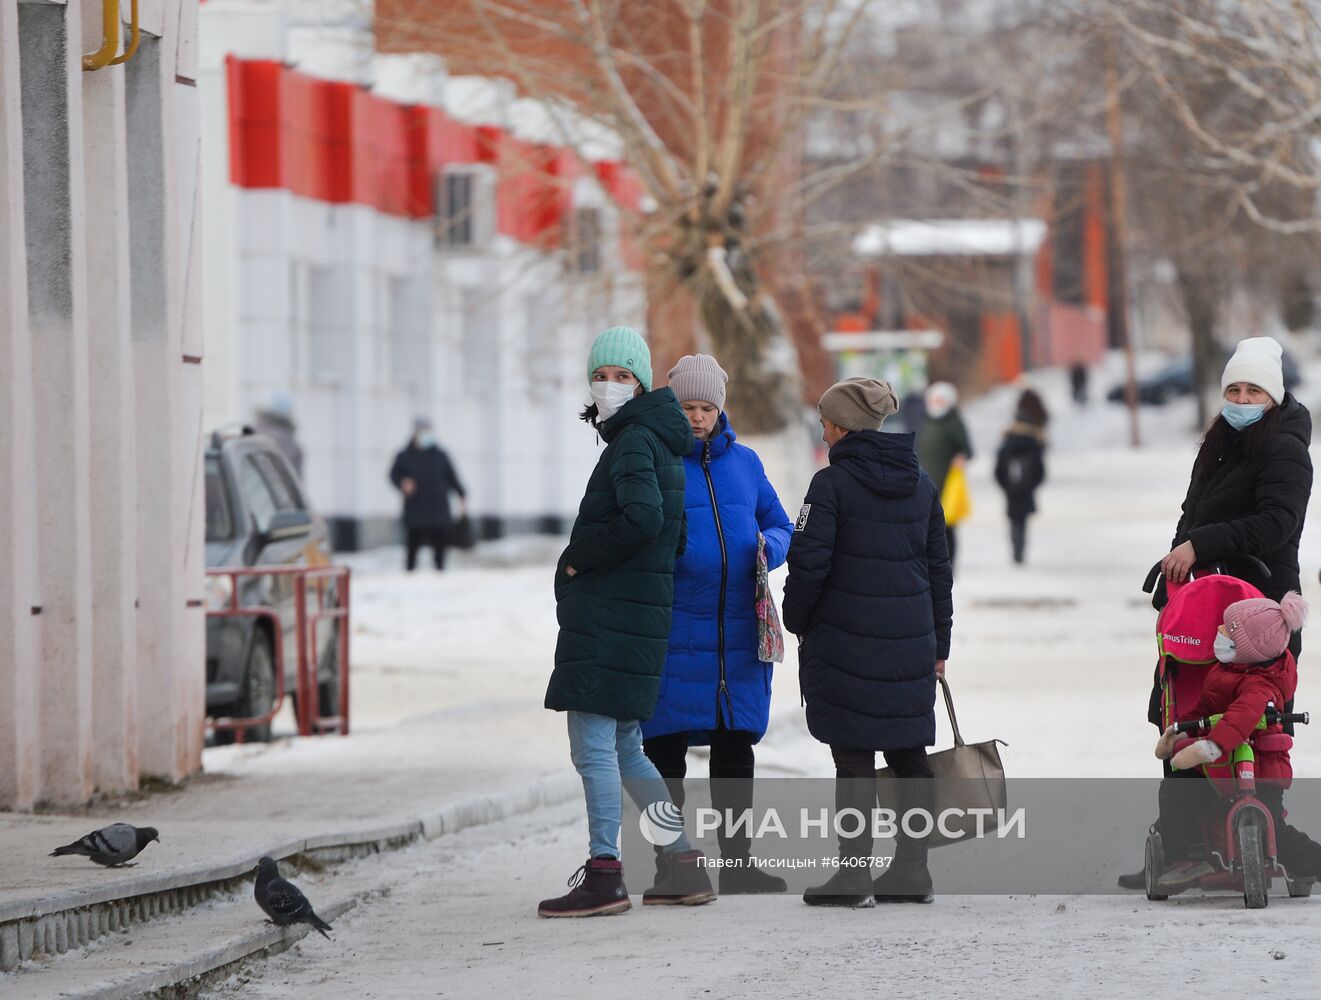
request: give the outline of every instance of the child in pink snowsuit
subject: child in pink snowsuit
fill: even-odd
[[[1250,737],[1270,703],[1280,710],[1293,698],[1297,683],[1297,662],[1287,648],[1291,634],[1301,628],[1308,608],[1299,594],[1290,592],[1279,603],[1262,597],[1240,601],[1227,606],[1214,646],[1217,662],[1209,669],[1199,700],[1177,721],[1188,721],[1220,713],[1222,717],[1207,735],[1174,754],[1171,763],[1176,770],[1161,783],[1159,827],[1166,856],[1172,862],[1159,881],[1160,888],[1179,891],[1214,870],[1209,862],[1188,859],[1188,850],[1199,837],[1198,817],[1214,806],[1220,796],[1200,771],[1200,765],[1215,763]],[[1321,876],[1321,845],[1285,822],[1282,798],[1293,772],[1285,746],[1270,747],[1264,741],[1255,754],[1258,798],[1268,807],[1274,820],[1279,860],[1291,875]],[[1160,759],[1169,758],[1179,737],[1171,725],[1158,740],[1155,752]],[[1288,741],[1278,723],[1265,730],[1279,744]]]

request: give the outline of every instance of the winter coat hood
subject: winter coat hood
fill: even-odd
[[[629,426],[637,424],[650,429],[673,454],[683,456],[691,450],[694,440],[690,426],[672,390],[668,386],[636,396],[617,412],[596,426],[601,437],[608,445]]]
[[[705,440],[699,440],[695,438],[693,446],[689,453],[690,457],[702,459],[706,444],[710,445],[709,455],[713,461],[721,457],[731,449],[736,440],[736,435],[730,423],[726,414],[722,412],[719,416],[716,427],[710,437]]]
[[[1306,446],[1310,446],[1312,435],[1312,418],[1310,412],[1290,393],[1286,393],[1283,401],[1280,405],[1281,413],[1280,433],[1290,435],[1297,438]]]
[[[840,468],[877,496],[894,499],[911,496],[917,487],[921,471],[914,449],[914,435],[910,433],[891,434],[873,430],[851,432],[831,448],[829,454],[830,464]]]

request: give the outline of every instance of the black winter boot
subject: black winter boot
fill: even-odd
[[[544,900],[539,905],[537,915],[550,918],[567,917],[582,917],[619,914],[631,909],[631,902],[622,878],[622,863],[614,857],[591,858],[569,878],[570,892],[560,897]]]
[[[869,908],[875,906],[870,877],[866,868],[859,866],[847,866],[842,864],[832,877],[821,885],[808,888],[803,895],[804,902],[809,905],[860,908]],[[850,859],[841,857],[842,862]]]
[[[643,905],[698,905],[714,900],[716,895],[706,870],[700,862],[705,857],[701,851],[692,850],[685,852],[663,854],[664,873],[652,887],[643,893]]]
[[[932,880],[924,857],[896,858],[889,869],[871,883],[876,903],[932,903],[934,899]]]
[[[784,880],[763,871],[752,863],[750,858],[741,858],[742,864],[737,867],[724,867],[720,869],[719,882],[721,895],[746,894],[765,894],[784,893],[787,889],[787,884]]]

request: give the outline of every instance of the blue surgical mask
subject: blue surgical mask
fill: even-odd
[[[1234,430],[1241,430],[1255,423],[1261,419],[1266,409],[1266,404],[1245,404],[1225,402],[1222,408],[1222,415]]]
[[[1222,634],[1217,633],[1213,646],[1213,651],[1217,660],[1223,663],[1231,664],[1236,662],[1236,646],[1233,640]]]
[[[423,433],[418,435],[418,443],[420,448],[427,449],[437,446],[438,441],[434,433]]]

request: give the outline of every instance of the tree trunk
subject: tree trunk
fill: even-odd
[[[727,410],[740,434],[773,434],[789,426],[802,406],[800,381],[795,350],[790,340],[780,311],[764,291],[754,289],[745,308],[736,310],[723,291],[712,283],[703,283],[698,297],[703,324],[710,335],[717,360],[730,375]],[[741,279],[738,284],[746,291],[746,285]]]
[[[1208,400],[1218,394],[1218,377],[1222,368],[1221,351],[1215,337],[1218,308],[1216,279],[1203,273],[1190,273],[1181,269],[1179,273],[1179,283],[1191,337],[1192,361],[1192,383],[1196,399],[1198,428],[1204,428],[1209,421]]]

